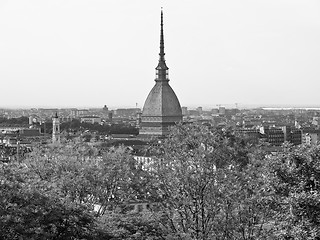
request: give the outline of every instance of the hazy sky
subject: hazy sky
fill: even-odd
[[[105,104],[110,107],[135,107],[136,102],[141,107],[154,84],[155,70],[158,60],[161,5],[164,11],[165,51],[171,85],[178,97],[182,106],[205,106],[217,104],[297,104],[320,105],[320,0],[186,0],[41,0],[0,0],[0,107],[101,107]]]

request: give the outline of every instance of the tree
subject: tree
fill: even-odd
[[[76,119],[72,119],[72,121],[67,122],[63,122],[61,125],[61,129],[62,131],[71,132],[76,132],[81,130],[82,129],[93,131],[94,131],[100,134],[130,134],[137,135],[139,132],[137,128],[136,127],[129,124],[125,124],[123,123],[119,124],[115,123],[111,125],[107,125],[103,124],[103,125],[96,123],[93,124],[84,122],[80,122],[80,120]]]
[[[106,151],[100,150],[93,146],[87,143],[80,142],[76,141],[67,143],[61,146],[41,147],[33,152],[24,162],[38,175],[40,179],[53,183],[58,187],[65,198],[68,198],[75,203],[85,204],[91,207],[97,209],[97,215],[101,215],[107,210],[114,209],[118,205],[126,202],[130,200],[145,200],[152,196],[151,192],[152,187],[149,173],[143,170],[141,165],[137,164],[126,148],[122,147],[116,148],[111,148]]]
[[[0,239],[91,239],[95,234],[94,218],[85,206],[75,205],[62,198],[59,190],[53,185],[38,178],[28,166],[20,163],[11,163],[7,164],[2,164],[0,170],[0,203]]]
[[[8,118],[0,117],[0,123],[11,124],[28,124],[29,122],[29,121],[28,117],[21,116],[23,117],[15,118]]]
[[[172,231],[177,238],[184,239],[255,239],[262,238],[265,233],[263,226],[268,222],[269,213],[265,208],[269,195],[268,191],[264,191],[264,181],[263,177],[264,167],[262,163],[264,155],[260,153],[259,155],[247,148],[245,142],[238,138],[228,130],[216,130],[200,125],[178,125],[169,136],[153,149],[156,156],[150,170],[154,175],[154,183],[158,189],[159,203],[163,212],[163,225]],[[252,156],[260,157],[258,159]]]
[[[139,240],[143,239],[150,240],[158,240],[169,239],[170,235],[165,229],[163,229],[159,223],[160,219],[160,214],[149,212],[135,213],[125,214],[116,212],[112,212],[114,213],[104,215],[100,217],[98,222],[100,229],[109,234],[113,240]]]
[[[258,146],[253,146],[233,133],[232,129],[216,129],[201,125],[177,125],[167,139],[163,139],[149,149],[153,159],[148,165],[135,161],[126,147],[102,149],[76,139],[57,145],[39,146],[21,162],[12,162],[6,165],[2,164],[0,170],[0,238],[9,239],[99,239],[165,239],[169,240],[184,239],[211,239],[215,240],[244,239],[271,239],[292,237],[296,234],[301,239],[317,239],[319,217],[318,198],[319,164],[320,148],[303,147],[297,150],[287,146],[283,152],[270,157]],[[148,212],[139,213],[125,212],[126,206],[131,201],[150,201],[150,207]]]
[[[276,154],[270,157],[269,164],[269,174],[268,178],[270,188],[274,189],[276,195],[273,206],[276,212],[274,225],[276,228],[279,239],[320,239],[320,184],[320,146],[310,146],[304,145],[297,147],[293,147],[289,145],[285,145],[282,152]]]
[[[125,147],[113,148],[103,153],[92,145],[75,140],[61,145],[38,146],[22,163],[13,162],[8,165],[2,165],[0,175],[1,191],[0,222],[3,232],[1,236],[11,239],[25,238],[30,239],[74,239],[83,238],[87,239],[91,237],[97,239],[99,234],[107,239],[113,237],[112,233],[106,232],[104,227],[97,229],[96,224],[99,217],[104,214],[108,215],[130,200],[141,200],[150,197],[149,189],[150,183],[148,174],[135,161]],[[128,228],[141,221],[141,228],[137,226],[137,231],[141,232],[146,226],[149,230],[154,224],[143,218],[134,219],[120,213],[116,219],[113,229],[119,226],[115,223],[121,218],[130,220]]]

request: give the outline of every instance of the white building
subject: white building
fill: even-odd
[[[95,116],[85,116],[80,118],[80,122],[83,123],[83,122],[92,124],[96,123],[101,124],[101,117]]]

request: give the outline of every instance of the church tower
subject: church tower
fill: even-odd
[[[178,98],[169,84],[168,68],[165,61],[164,43],[163,24],[163,12],[161,9],[160,50],[159,57],[159,61],[156,70],[156,75],[155,84],[148,96],[145,102],[142,113],[141,120],[141,124],[140,135],[145,136],[164,136],[168,134],[171,126],[177,123],[182,121],[182,112],[180,104]]]
[[[60,143],[60,120],[57,114],[57,112],[54,117],[52,119],[53,126],[52,135],[52,143]]]

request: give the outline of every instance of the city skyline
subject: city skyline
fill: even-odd
[[[111,106],[142,107],[149,91],[154,84],[155,70],[158,60],[160,27],[159,22],[160,7],[164,7],[165,21],[166,60],[170,69],[170,84],[174,88],[182,106],[214,106],[218,104],[231,105],[238,102],[240,106],[250,105],[274,106],[317,106],[320,100],[317,90],[320,73],[319,65],[320,61],[320,4],[316,1],[276,1],[260,2],[247,0],[215,2],[204,0],[195,2],[178,0],[170,2],[142,0],[134,3],[129,1],[112,1],[108,2],[97,0],[44,1],[36,0],[25,2],[21,0],[10,1],[6,0],[0,2],[0,77],[2,83],[0,101],[0,107],[94,107]]]

